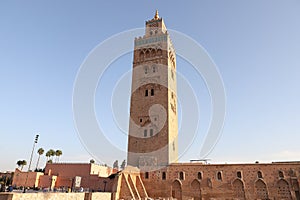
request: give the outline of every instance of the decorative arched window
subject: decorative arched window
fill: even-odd
[[[151,96],[154,96],[154,89],[151,89]]]
[[[147,57],[145,58],[149,58],[150,56],[150,51],[149,50],[150,49],[146,50],[145,56]]]
[[[221,181],[222,181],[222,174],[223,173],[219,172],[217,174],[217,179]]]
[[[140,60],[144,60],[144,52],[142,50],[139,55]]]
[[[184,172],[179,172],[179,178],[180,180],[184,180]]]
[[[200,172],[199,171],[197,177],[200,181],[202,178],[202,173]]]
[[[242,174],[239,170],[237,173],[237,177],[240,178],[242,178]]]
[[[160,49],[157,50],[157,55],[162,55],[162,50]]]
[[[150,137],[153,136],[153,129],[150,129]]]
[[[148,66],[145,66],[144,69],[144,73],[147,74],[148,72]]]
[[[158,70],[156,70],[156,65],[153,65],[152,68],[153,73],[154,73]]]
[[[257,173],[257,177],[259,178],[263,178],[262,173],[263,172],[259,171]]]

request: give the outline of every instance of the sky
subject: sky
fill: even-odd
[[[29,161],[35,134],[40,135],[35,151],[32,165],[35,166],[37,158],[37,148],[42,147],[47,151],[49,148],[62,150],[61,162],[86,162],[95,157],[98,163],[111,165],[117,159],[121,161],[126,158],[126,154],[114,156],[114,152],[107,152],[103,148],[103,155],[94,155],[79,137],[73,117],[72,102],[73,89],[77,74],[84,60],[95,47],[110,37],[121,32],[136,28],[143,28],[146,20],[152,19],[157,8],[168,28],[186,34],[205,49],[216,65],[223,80],[226,96],[226,117],[221,137],[212,152],[207,157],[214,163],[228,163],[243,162],[252,163],[256,161],[265,162],[293,160],[300,160],[300,78],[300,2],[296,0],[266,0],[240,1],[236,0],[218,1],[146,1],[79,1],[75,0],[57,1],[0,1],[0,89],[1,93],[0,104],[0,171],[14,170],[19,159]],[[132,64],[132,53],[121,56],[111,64],[99,83],[95,97],[95,112],[105,134],[117,148],[126,150],[127,146],[126,136],[115,121],[111,107],[111,100],[116,87],[124,74],[130,75]],[[200,124],[194,142],[180,158],[181,163],[199,158],[199,149],[208,127],[211,114],[211,106],[210,97],[202,77],[194,73],[192,66],[182,58],[177,57],[177,69],[189,82],[195,93],[199,106],[200,114],[199,118]],[[125,129],[129,111],[129,91],[126,99],[119,99],[116,104],[123,102],[127,111],[122,117],[123,129]],[[40,167],[44,167],[46,159],[42,157]],[[125,86],[130,91],[130,81],[125,82]],[[181,96],[182,92],[178,91],[179,105]]]

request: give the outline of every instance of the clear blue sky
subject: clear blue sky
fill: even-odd
[[[145,21],[152,18],[157,8],[167,27],[189,35],[206,49],[218,67],[224,82],[227,98],[227,113],[223,133],[215,149],[209,156],[213,162],[244,162],[284,160],[300,160],[300,77],[300,2],[296,0],[266,0],[240,1],[236,0],[218,1],[131,1],[0,1],[0,89],[1,93],[0,108],[0,153],[0,170],[13,170],[18,159],[29,160],[30,152],[35,134],[40,133],[40,139],[37,147],[60,149],[64,152],[61,161],[88,162],[93,156],[87,153],[77,136],[73,120],[72,103],[73,85],[81,63],[92,49],[110,36],[129,29],[143,27]],[[205,115],[209,116],[209,109],[205,109],[205,103],[209,102],[201,89],[201,77],[194,77],[191,69],[182,68],[187,64],[178,58],[178,68],[191,82],[203,110],[203,121],[207,121]],[[132,55],[126,55],[111,65],[111,74],[123,74],[131,68]],[[198,140],[181,159],[183,162],[198,157],[198,146],[201,135]],[[112,115],[101,103],[107,97],[96,95],[99,118]],[[114,159],[108,151],[109,156],[101,160],[111,165],[115,159],[123,160],[126,155]],[[104,129],[108,131],[115,125],[111,119]],[[118,141],[122,147],[126,148],[126,138]],[[107,78],[107,92],[111,86],[113,82]],[[40,165],[45,164],[43,158]]]

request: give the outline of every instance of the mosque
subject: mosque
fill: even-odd
[[[299,200],[300,162],[283,162],[242,164],[210,164],[199,162],[182,163],[178,162],[178,125],[176,67],[176,53],[163,19],[159,16],[157,10],[155,16],[146,22],[145,32],[143,36],[135,38],[134,43],[131,102],[130,107],[130,118],[128,140],[128,153],[127,157],[128,165],[124,170],[120,171],[90,163],[86,164],[59,163],[47,164],[45,173],[39,173],[31,172],[28,184],[30,186],[55,188],[76,187],[76,177],[80,177],[80,187],[87,188],[91,190],[109,193],[108,199],[122,199],[126,200],[149,199],[205,200],[230,199],[240,200],[245,199],[251,200],[255,199],[264,200],[274,199]],[[16,171],[13,185],[24,185],[25,176],[24,172]]]

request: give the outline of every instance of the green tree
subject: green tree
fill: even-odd
[[[22,165],[22,160],[18,160],[16,164],[18,165],[18,167],[19,169]]]
[[[26,164],[27,166],[27,161],[25,159],[24,161],[23,159],[22,164],[21,171]]]
[[[49,149],[46,153],[47,160],[48,162],[51,156]]]
[[[40,156],[44,153],[44,149],[43,148],[39,148],[37,152],[39,154],[36,166],[36,169],[38,169],[39,159],[40,161]]]
[[[113,168],[116,169],[118,169],[119,166],[118,161],[117,159],[113,164]]]
[[[55,151],[56,161],[59,162],[59,158],[62,154],[62,151],[61,150],[57,150]]]
[[[51,160],[53,160],[53,156],[57,155],[56,154],[56,151],[55,151],[52,149],[48,150],[46,153],[47,161],[49,161],[51,157]]]
[[[124,169],[126,165],[126,160],[124,159],[120,167],[122,169]]]
[[[19,168],[21,167],[20,171],[21,169],[21,172],[23,168],[26,164],[27,166],[27,161],[25,160],[19,160],[18,159],[17,164]]]
[[[54,159],[52,158],[56,155],[56,151],[52,149],[48,150],[50,151],[51,159],[52,160]]]

